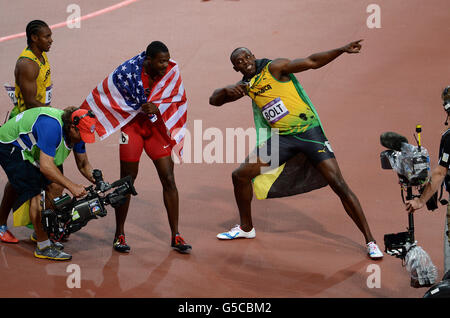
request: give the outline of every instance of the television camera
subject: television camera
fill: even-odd
[[[105,206],[110,205],[115,208],[125,203],[128,195],[137,195],[133,183],[131,176],[125,177],[110,184],[104,181],[101,170],[93,169],[93,176],[95,180],[95,184],[86,188],[88,194],[81,199],[71,198],[67,193],[52,200],[53,209],[44,209],[41,214],[42,222],[44,229],[52,240],[59,241],[67,239],[70,234],[79,230],[83,227],[91,220],[106,216],[107,212]],[[111,190],[108,194],[105,193]]]
[[[385,132],[380,137],[380,141],[383,146],[389,149],[380,153],[381,165],[383,169],[392,169],[397,173],[401,190],[401,195],[403,203],[420,196],[423,192],[430,178],[430,163],[428,151],[421,146],[420,135],[422,130],[420,125],[416,125],[416,131],[418,138],[414,135],[418,146],[409,144],[407,138],[394,132]],[[430,258],[426,252],[416,243],[414,232],[414,220],[413,212],[408,213],[408,226],[405,232],[384,234],[385,253],[400,258],[411,274],[411,286],[416,287],[430,286],[435,282],[437,275],[437,271]],[[427,209],[433,211],[438,208],[437,201],[437,192],[426,203]],[[441,201],[444,205],[446,202]]]

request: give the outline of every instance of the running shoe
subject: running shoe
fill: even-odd
[[[227,232],[219,233],[217,236],[218,239],[223,240],[229,240],[241,238],[246,238],[250,239],[255,238],[256,234],[255,230],[253,227],[251,231],[247,232],[243,231],[240,226],[241,225],[235,225],[231,230]]]
[[[60,250],[62,250],[64,249],[64,245],[61,242],[55,241],[52,239],[50,239],[51,242],[54,247]],[[36,232],[33,232],[30,236],[30,240],[33,242],[37,243],[37,236]]]
[[[43,259],[57,260],[60,261],[70,260],[72,257],[71,255],[61,251],[54,246],[55,245],[51,245],[47,247],[40,250],[37,246],[34,253],[35,257]]]
[[[367,244],[367,250],[368,254],[371,259],[379,259],[383,258],[383,254],[376,243],[377,242],[372,241],[368,243]]]
[[[130,247],[127,243],[125,239],[125,235],[122,234],[115,238],[113,242],[113,247],[116,251],[124,253],[126,253],[130,252]]]
[[[1,227],[0,225],[0,239],[2,242],[9,243],[18,243],[19,241],[18,239],[14,237],[14,236],[8,229],[6,225],[2,225]]]
[[[180,234],[176,234],[175,238],[173,239],[172,240],[171,247],[175,250],[181,253],[185,254],[190,253],[191,249],[192,251],[192,246],[186,243],[182,237],[181,238]]]

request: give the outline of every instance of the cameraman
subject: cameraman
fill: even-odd
[[[446,190],[450,192],[450,175],[448,174],[450,162],[450,128],[442,136],[439,151],[439,165],[433,169],[430,182],[426,185],[424,191],[420,197],[406,202],[406,208],[408,212],[412,212],[423,207],[426,203],[436,192],[441,186],[445,179]],[[448,235],[448,231],[450,219],[450,202],[447,206],[447,215],[444,234],[444,272],[447,273],[450,269],[450,241]],[[447,114],[447,120],[450,113],[450,86],[447,86],[443,91],[442,96],[444,108]]]
[[[86,155],[85,143],[95,143],[95,126],[96,120],[94,114],[85,110],[74,107],[69,107],[63,110],[46,107],[40,107],[27,110],[10,120],[0,127],[0,163],[18,196],[13,208],[15,210],[30,199],[29,215],[37,235],[37,246],[34,252],[34,257],[55,260],[70,260],[73,256],[63,252],[49,240],[48,236],[44,230],[41,221],[41,191],[52,182],[59,184],[70,191],[74,197],[80,197],[87,193],[84,186],[73,182],[63,175],[57,166],[62,164],[73,148],[77,166],[79,170],[89,181],[94,182],[91,166]]]

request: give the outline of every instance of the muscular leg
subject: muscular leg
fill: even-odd
[[[268,164],[259,162],[255,163],[248,163],[248,157],[245,163],[244,163],[237,169],[232,173],[232,179],[234,187],[234,193],[240,216],[241,228],[242,230],[247,232],[252,230],[253,227],[251,213],[251,203],[253,196],[252,179],[260,174],[261,174],[261,167],[268,166]]]
[[[122,234],[125,234],[124,229],[124,225],[127,215],[130,202],[130,195],[128,195],[125,203],[119,207],[115,208],[116,223],[116,227],[115,238]],[[120,177],[122,178],[128,175],[132,175],[133,183],[137,176],[139,167],[139,162],[132,162],[120,161]]]
[[[50,241],[48,236],[43,227],[41,219],[41,194],[34,196],[30,201],[30,205],[29,210],[30,218],[34,228],[36,234],[37,244],[38,246],[34,253],[35,257],[42,258],[46,258],[56,260],[68,260],[72,258],[72,256],[59,250],[59,248]]]
[[[171,156],[167,156],[153,161],[159,176],[162,185],[163,191],[163,198],[165,207],[167,212],[169,224],[171,230],[172,240],[178,232],[179,204],[179,200],[178,193],[175,181],[174,172],[174,164]]]
[[[30,218],[37,236],[37,241],[40,242],[44,241],[48,239],[47,233],[44,231],[41,219],[41,214],[40,201],[41,195],[39,194],[31,199],[30,202],[30,209],[29,207]]]
[[[4,189],[4,193],[0,206],[0,225],[6,225],[7,223],[7,219],[14,203],[17,197],[17,193],[9,182],[7,182]]]
[[[332,158],[320,162],[316,167],[325,178],[333,190],[339,197],[343,205],[345,210],[363,234],[367,243],[374,240],[362,209],[358,199],[345,182],[340,170],[336,159]]]

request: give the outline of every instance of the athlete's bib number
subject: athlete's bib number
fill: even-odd
[[[129,141],[129,136],[125,133],[122,131],[121,134],[119,144],[123,144],[127,145]]]
[[[4,84],[5,90],[6,88],[7,93],[10,98],[12,102],[16,107],[17,104],[17,100],[15,96],[15,87],[11,86],[7,84]]]
[[[264,106],[261,111],[265,119],[271,124],[273,124],[278,121],[285,116],[289,114],[289,112],[284,104],[280,98],[276,98]]]
[[[46,88],[46,94],[45,105],[50,105],[52,97],[52,86],[54,85],[52,85]]]

